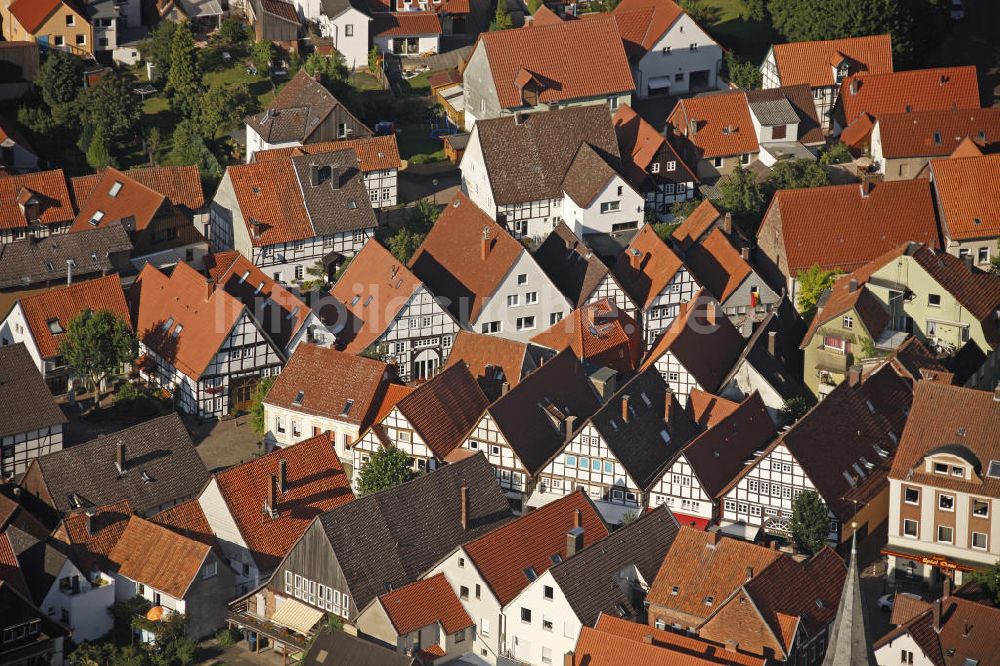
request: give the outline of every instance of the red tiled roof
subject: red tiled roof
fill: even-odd
[[[890,317],[877,298],[865,287],[859,284],[854,291],[850,291],[850,280],[854,278],[852,274],[839,277],[831,289],[828,297],[818,308],[801,343],[802,350],[813,343],[813,338],[819,328],[851,310],[855,311],[870,339],[877,339],[890,321]]]
[[[551,10],[543,4],[532,16],[532,25],[537,26],[548,25],[562,22],[562,18],[561,18]]]
[[[855,63],[859,64],[861,69],[873,73],[893,72],[891,37],[887,34],[822,41],[794,42],[773,45],[774,56],[782,86],[804,83],[812,87],[831,86],[836,84],[834,69],[837,61],[845,59],[852,62],[852,69],[856,69]]]
[[[63,4],[62,0],[16,0],[9,5],[9,11],[29,34],[34,34],[55,11]],[[67,6],[72,8],[72,4]]]
[[[657,629],[646,624],[640,624],[601,613],[593,630],[601,635],[594,640],[606,640],[612,637],[624,639],[666,649],[677,656],[669,657],[679,661],[662,662],[672,664],[707,664],[733,666],[764,666],[766,659],[724,649],[717,645],[701,640],[696,637],[665,630]],[[637,666],[648,666],[659,661],[649,662],[636,653],[634,661],[594,661],[592,666],[616,666],[620,664],[633,663]],[[690,662],[688,658],[698,659]]]
[[[19,204],[24,203],[32,196],[36,197],[41,205],[40,220],[42,224],[58,224],[72,222],[75,214],[64,174],[61,169],[0,177],[0,229],[23,229],[29,225]],[[19,0],[26,3],[31,0]]]
[[[9,140],[30,152],[34,152],[33,148],[29,145],[27,141],[13,125],[12,123],[2,116],[0,116],[0,145],[9,139]]]
[[[848,146],[859,147],[868,142],[875,125],[874,117],[866,113],[863,113],[852,121],[840,134],[839,140]]]
[[[688,215],[672,233],[672,237],[675,241],[684,246],[697,242],[711,227],[719,218],[721,214],[709,199],[704,199],[692,213]]]
[[[398,402],[397,407],[435,455],[442,460],[463,442],[464,438],[477,423],[490,403],[467,367],[462,364],[453,364]]]
[[[63,331],[67,331],[71,320],[87,308],[95,311],[108,310],[131,326],[131,318],[117,273],[108,276],[25,296],[20,299],[26,322],[37,345],[42,359],[49,359],[58,355],[59,345],[65,337],[64,333],[53,333],[52,326],[57,324]]]
[[[877,116],[887,113],[918,112],[934,110],[973,109],[980,108],[979,90],[975,66],[965,66],[914,70],[876,74],[861,72],[845,78],[841,84],[839,95],[846,121],[851,124],[862,112]]]
[[[644,348],[641,331],[633,318],[613,305],[606,298],[573,311],[568,316],[532,338],[531,342],[559,351],[567,347],[571,348],[578,358],[627,373],[635,370],[639,365]]]
[[[933,185],[941,214],[942,232],[948,239],[960,240],[1000,237],[1000,155],[994,154],[985,156],[932,160],[930,165]]]
[[[528,350],[528,344],[494,336],[460,330],[455,337],[446,368],[463,361],[475,377],[480,378],[495,379],[499,370],[502,375],[502,381],[507,383],[510,389],[520,382],[525,371],[525,360]]]
[[[123,172],[129,177],[163,195],[174,205],[185,207],[191,210],[197,210],[205,207],[205,199],[198,167],[192,166],[163,166],[136,168]]]
[[[324,433],[215,474],[215,479],[241,535],[262,570],[269,570],[285,556],[316,515],[338,507],[354,499],[350,484],[336,453],[330,433]],[[268,499],[271,475],[278,476],[280,460],[286,460],[287,485],[285,492],[277,491],[277,517],[265,514],[263,508]]]
[[[227,167],[227,174],[231,181],[241,213],[248,228],[255,222],[264,225],[260,235],[251,235],[251,241],[256,247],[308,238],[316,235],[301,196],[288,194],[299,192],[299,184],[292,161],[288,158]]]
[[[685,260],[690,270],[696,277],[720,303],[724,303],[754,270],[741,256],[721,230],[715,228],[703,241],[690,247],[685,256]]]
[[[379,404],[373,419],[373,423],[380,423],[402,399],[409,395],[416,389],[405,385],[397,384],[389,384],[386,388],[386,390],[382,400]]]
[[[632,91],[635,86],[624,48],[614,17],[609,14],[584,21],[570,21],[483,33],[479,38],[486,53],[501,107],[510,109],[523,106],[520,92],[514,81],[523,70],[541,85],[539,100],[542,104],[582,98],[600,97]],[[594,68],[589,65],[600,62],[602,67]]]
[[[264,403],[307,414],[312,414],[357,425],[361,428],[367,427],[378,408],[391,378],[389,366],[383,362],[303,342],[298,346],[265,399]],[[344,408],[349,402],[350,407],[345,414]]]
[[[299,19],[294,5],[284,0],[261,0],[263,10],[268,13],[295,24],[299,25]]]
[[[625,174],[632,186],[642,189],[650,175],[650,165],[664,147],[671,153],[678,168],[688,173],[688,181],[697,182],[697,178],[659,131],[635,112],[629,104],[622,104],[613,117],[613,122],[620,147]]]
[[[440,573],[432,577],[414,582],[380,596],[379,600],[386,612],[397,634],[403,636],[428,626],[439,624],[445,633],[450,635],[472,626],[473,622],[454,592],[445,575]]]
[[[966,136],[949,156],[949,158],[977,157],[984,155],[982,148],[970,138]]]
[[[372,27],[372,35],[383,37],[397,37],[419,35],[440,35],[443,31],[437,12],[396,12],[394,13],[379,13],[375,15]]]
[[[644,225],[618,257],[612,267],[612,271],[621,286],[642,309],[650,307],[680,270],[684,267],[683,262],[655,232],[652,225]]]
[[[780,224],[789,275],[794,276],[816,264],[825,269],[853,270],[882,253],[907,241],[923,242],[938,248],[938,234],[934,207],[929,184],[922,180],[875,183],[869,188],[855,184],[791,190],[780,190],[775,194],[758,234],[758,239],[770,225],[773,212]]]
[[[932,157],[950,155],[967,137],[979,142],[996,140],[1000,135],[1000,106],[983,109],[884,114],[877,121],[877,131],[880,136],[883,156],[887,159],[909,157]]]
[[[935,629],[933,623],[933,613],[930,609],[891,631],[874,643],[874,648],[878,649],[904,635],[909,635],[924,654],[929,662],[935,666],[947,666],[951,664],[992,664],[1000,648],[1000,632],[995,631],[1000,619],[1000,609],[993,606],[962,598],[953,594],[942,602],[940,631]]]
[[[113,504],[97,507],[89,511],[94,515],[89,517],[90,527],[88,531],[88,511],[79,511],[68,514],[60,523],[53,534],[55,538],[69,545],[71,556],[77,565],[86,573],[99,569],[105,565],[105,561],[123,533],[133,512],[127,499]]]
[[[409,303],[414,294],[422,285],[421,281],[402,263],[375,239],[370,239],[349,263],[345,271],[330,291],[330,295],[337,299],[342,305],[346,319],[344,326],[337,335],[337,348],[353,354],[365,350],[382,336],[394,322],[399,314]]]
[[[23,594],[26,598],[30,598],[30,591],[26,582],[17,557],[6,533],[0,531],[0,584],[6,584],[11,586]]]
[[[720,422],[739,407],[739,403],[720,397],[699,389],[692,389],[686,405],[687,410],[694,421],[704,428],[710,428]]]
[[[184,537],[164,527],[137,516],[131,516],[120,538],[109,554],[109,559],[117,565],[117,573],[130,579],[166,593],[177,599],[183,599],[190,585],[199,574],[202,566],[211,551],[210,547],[198,541]]]
[[[501,284],[513,264],[525,251],[522,245],[463,194],[458,193],[442,213],[421,245],[410,260],[409,269],[429,287],[437,297],[447,299],[453,312],[465,308],[469,322],[474,322],[478,317],[486,301]],[[482,255],[483,235],[489,233],[489,248],[484,260]]]
[[[684,13],[680,6],[671,0],[622,0],[612,11],[626,48],[632,58],[639,57],[653,47],[659,40]]]
[[[150,519],[155,523],[162,525],[183,536],[198,541],[215,549],[218,555],[222,555],[221,547],[211,527],[197,498],[180,503],[156,515]]]
[[[187,264],[182,262],[176,265],[169,277],[149,263],[145,265],[130,290],[129,297],[137,334],[143,343],[172,364],[185,375],[197,380],[207,368],[245,310],[241,302],[224,291],[212,288],[205,277]],[[168,321],[171,325],[169,330],[163,330]]]
[[[566,557],[567,532],[575,526],[577,511],[581,516],[585,547],[608,535],[609,531],[600,514],[582,491],[577,490],[488,533],[462,546],[486,583],[502,605],[506,605],[533,580],[524,572],[530,567],[537,577],[553,566],[552,556],[558,554],[562,559]]]
[[[91,228],[106,226],[115,222],[129,220],[128,227],[140,230],[146,229],[166,201],[165,196],[145,186],[116,169],[110,167],[96,177],[88,196],[81,198],[81,191],[74,182],[73,188],[79,211],[71,228],[73,232],[83,231]]]
[[[361,170],[365,172],[400,168],[401,163],[395,134],[390,134],[346,140],[312,143],[299,146],[258,151],[254,153],[252,162],[260,162],[278,159],[279,160],[295,155],[314,154],[337,151],[348,147],[354,149],[360,163]]]
[[[666,121],[696,147],[702,159],[748,153],[759,152],[759,145],[746,97],[746,93],[742,91],[733,91],[681,99]]]

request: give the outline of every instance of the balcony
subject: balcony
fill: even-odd
[[[848,367],[850,366],[851,356],[842,352],[827,349],[823,347],[819,347],[816,352],[816,366],[817,370],[842,374],[846,374]]]

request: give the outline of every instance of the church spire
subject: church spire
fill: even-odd
[[[852,526],[855,530],[852,540],[850,560],[839,605],[835,619],[829,631],[827,652],[821,666],[878,666],[873,653],[861,589],[857,560],[856,539],[856,524]]]

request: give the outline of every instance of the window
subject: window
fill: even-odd
[[[603,214],[617,212],[620,210],[620,201],[616,201],[602,202],[600,208],[600,212]]]
[[[604,472],[607,474],[614,474],[614,464],[610,461],[604,461]]]
[[[698,44],[696,43],[691,43],[689,49],[689,50],[693,52],[698,50]]]
[[[491,322],[484,322],[481,327],[481,332],[485,334],[497,333],[501,333],[501,322],[497,321],[493,321]]]
[[[65,18],[67,27],[71,27],[75,26],[75,16],[72,14],[67,14]]]
[[[716,157],[714,158],[713,159],[713,166],[717,168],[719,168],[723,167],[724,162],[724,158],[722,157]]]
[[[466,635],[465,629],[460,629],[455,635],[454,641],[457,643],[464,642]]]
[[[469,600],[469,588],[465,586],[460,586],[460,599],[465,600]]]
[[[62,35],[55,35],[54,38],[54,45],[57,46],[63,46],[64,44],[64,39]],[[67,17],[68,19],[71,17]]]
[[[668,172],[672,172],[676,170],[677,165],[677,161],[668,161],[667,163],[666,161],[666,166],[665,170]]]
[[[478,583],[475,586],[475,598],[480,600],[481,596],[481,587]]]
[[[532,613],[530,609],[522,607],[520,615],[521,615],[521,622],[524,623],[530,624],[531,622]]]
[[[284,426],[282,419],[280,417],[276,417],[275,422],[277,432],[282,434],[286,432]]]
[[[553,622],[549,619],[543,616],[542,625],[543,630],[552,632],[553,628]]]
[[[945,543],[949,544],[953,543],[953,528],[949,526],[939,525],[937,529],[937,541],[941,543]]]
[[[978,248],[978,253],[977,262],[980,264],[988,264],[990,261],[990,251],[988,247]]]
[[[750,159],[751,155],[749,153],[745,153],[741,155],[740,159],[740,163],[743,165],[747,165],[750,163]]]
[[[849,315],[845,315],[843,318],[843,328],[848,329],[853,329],[853,317]]]
[[[954,496],[950,495],[942,494],[939,497],[939,508],[944,511],[954,511]]]
[[[574,455],[567,455],[566,458],[566,465],[570,467],[575,467],[577,463],[576,456]]]
[[[543,664],[552,664],[552,648],[542,646],[542,653],[541,660]],[[549,630],[551,630],[551,623],[549,623]]]
[[[619,105],[619,101],[618,97],[609,97],[608,100],[611,111],[617,111]]]
[[[463,557],[459,557],[458,560],[458,565],[460,568],[464,568],[465,564],[465,560]]]
[[[941,296],[938,294],[928,294],[928,305],[931,307],[940,307],[941,303]]]
[[[974,532],[972,534],[972,548],[982,550],[987,550],[988,539],[986,533]]]
[[[670,46],[666,46],[662,48],[662,53],[665,55],[670,55],[671,51],[671,47]]]
[[[553,600],[554,596],[554,587],[546,585],[543,588],[543,597],[548,600]]]
[[[86,43],[86,35],[84,34],[76,34],[75,39],[76,45],[81,46],[85,45]]]
[[[934,132],[933,135],[933,141],[935,145],[941,145],[942,143],[942,136],[940,132]]]
[[[533,304],[537,303],[537,292],[527,292],[525,295],[525,304]]]
[[[213,577],[217,575],[218,567],[218,562],[214,560],[205,565],[202,570],[202,578],[207,579]]]
[[[904,502],[908,504],[919,504],[919,490],[915,488],[904,488]]]
[[[900,663],[908,666],[914,664],[913,657],[913,652],[906,650],[901,650],[901,658]]]
[[[507,295],[507,307],[514,307],[519,305],[519,294]]]
[[[824,348],[842,353],[846,353],[846,345],[845,340],[832,336],[826,335],[828,336],[824,336],[823,344]]]
[[[578,462],[578,467],[583,470],[587,470],[589,467],[589,458],[581,456]]]
[[[354,29],[353,24],[347,24],[344,26],[345,32],[345,37],[353,37],[354,35]]]
[[[910,519],[904,519],[903,524],[903,535],[907,537],[914,538],[918,538],[918,521]]]
[[[517,277],[517,285],[525,285],[527,282],[527,274],[519,274]]]
[[[946,463],[934,463],[933,472],[941,474],[947,474],[949,467]]]
[[[516,324],[516,330],[520,331],[525,330],[530,330],[535,328],[535,316],[517,317]]]
[[[555,312],[550,314],[550,325],[553,325],[561,320],[563,316],[563,312]]]
[[[656,174],[660,172],[660,164],[659,162],[655,162],[651,164],[651,168],[650,169],[651,173]]]

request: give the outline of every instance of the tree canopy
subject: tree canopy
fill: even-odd
[[[85,90],[81,98],[81,114],[86,124],[96,131],[101,130],[109,145],[122,141],[129,141],[133,139],[142,114],[141,103],[125,78],[115,71],[104,76],[93,86]]]
[[[506,0],[498,0],[494,17],[490,25],[490,31],[498,31],[512,28],[512,20],[506,6]]]
[[[82,87],[82,78],[83,66],[81,60],[59,50],[52,50],[41,66],[36,76],[35,83],[40,89],[45,103],[52,109],[75,100],[79,94]]]
[[[190,26],[182,21],[174,31],[170,42],[169,71],[167,78],[166,91],[171,97],[170,101],[172,109],[189,119],[196,115],[202,91],[202,75],[198,61],[194,38]]]
[[[796,159],[794,160],[782,160],[773,165],[767,179],[769,184],[775,189],[794,189],[825,186],[830,184],[829,176],[823,167],[813,160],[807,159]]]
[[[138,339],[128,323],[108,310],[93,311],[88,309],[83,311],[71,320],[59,348],[59,354],[74,374],[87,380],[88,385],[96,391],[102,380],[126,364],[134,361],[138,353]]]
[[[988,568],[975,571],[971,575],[972,581],[980,585],[983,591],[989,595],[994,604],[1000,606],[1000,561],[998,561]]]
[[[799,289],[797,300],[797,307],[804,319],[809,322],[815,314],[818,301],[823,292],[832,286],[840,272],[836,270],[824,270],[817,263],[800,273],[797,277]]]
[[[267,376],[261,378],[257,383],[251,395],[250,408],[250,416],[251,426],[255,433],[259,435],[264,435],[267,429],[264,413],[264,407],[263,402],[268,392],[275,382],[277,377],[271,376]]]
[[[803,492],[793,502],[791,523],[790,527],[794,540],[800,549],[809,553],[816,553],[826,544],[830,529],[830,521],[827,508],[821,497],[814,491],[808,490]]]
[[[738,88],[749,90],[759,89],[762,85],[762,73],[759,67],[750,61],[741,60],[735,56],[732,52],[726,51],[725,56],[725,61],[727,76],[730,83]]]
[[[729,175],[719,180],[719,187],[721,195],[719,202],[724,210],[731,213],[736,221],[748,233],[752,235],[755,231],[762,215],[766,204],[766,195],[755,175],[751,172],[738,165]]]
[[[368,462],[363,464],[360,471],[359,490],[363,496],[397,486],[409,480],[413,475],[410,458],[406,453],[395,447],[389,448],[380,448],[372,454]]]

